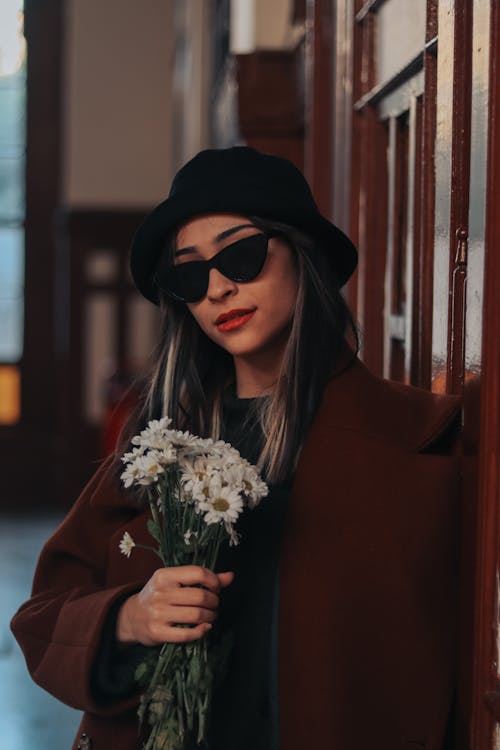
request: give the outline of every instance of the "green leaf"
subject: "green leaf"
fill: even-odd
[[[190,672],[189,677],[196,686],[200,678],[201,671],[200,658],[193,656],[190,661]]]
[[[159,543],[161,542],[161,530],[159,524],[153,519],[149,519],[147,522],[147,528],[151,536]]]
[[[137,665],[134,673],[134,677],[136,681],[141,681],[147,674],[149,672],[150,666],[147,662],[142,662]]]

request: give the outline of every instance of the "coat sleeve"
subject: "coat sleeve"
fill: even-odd
[[[116,529],[130,518],[130,509],[104,508],[90,502],[94,490],[100,483],[111,462],[111,457],[96,472],[65,519],[43,547],[36,570],[30,599],[20,607],[11,622],[11,628],[23,651],[29,671],[34,681],[61,701],[75,708],[101,715],[114,715],[130,708],[137,702],[137,695],[110,703],[96,699],[92,686],[93,665],[100,648],[108,617],[115,603],[141,588],[142,582],[136,581],[110,588],[105,585],[105,574],[109,538]]]

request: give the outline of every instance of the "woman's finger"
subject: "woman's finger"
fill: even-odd
[[[215,618],[219,600],[217,592],[232,582],[234,575],[231,571],[216,574],[211,570],[197,566],[181,566],[157,569],[140,592],[129,597],[121,606],[117,620],[116,635],[118,641],[126,643],[138,642],[148,645],[169,641],[164,629],[174,623],[209,627]],[[193,640],[200,637],[207,630],[203,630],[187,636],[176,632],[174,642]]]
[[[234,579],[234,572],[230,571],[226,571],[228,572],[218,573],[216,574],[219,579],[220,584],[222,588],[223,588],[230,584]]]
[[[163,594],[166,599],[168,595],[168,604],[174,605],[203,607],[209,609],[216,609],[219,604],[219,597],[207,589],[185,586],[186,587],[172,588],[170,592]]]
[[[221,584],[217,575],[209,569],[198,566],[190,565],[183,566],[163,568],[156,570],[151,579],[157,589],[167,588],[173,585],[182,586],[203,586],[215,593],[219,591]]]
[[[216,617],[215,610],[198,607],[167,606],[162,614],[166,618],[166,622],[171,625],[176,624],[193,624],[197,625],[203,622],[213,622]],[[156,616],[158,617],[159,612]]]

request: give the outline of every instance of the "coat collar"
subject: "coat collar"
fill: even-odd
[[[346,346],[340,357],[341,366],[328,382],[316,418],[319,423],[332,428],[356,431],[399,446],[411,451],[424,451],[449,428],[460,420],[461,400],[459,396],[444,394],[436,394],[418,387],[382,378],[371,372],[359,359],[350,348]]]
[[[423,451],[457,422],[460,415],[460,398],[456,396],[437,394],[412,386],[381,378],[373,374],[359,359],[349,347],[345,346],[341,352],[337,369],[326,385],[323,397],[312,425],[328,429],[354,431],[415,452]],[[124,492],[115,476],[114,453],[104,461],[85,490],[91,493],[90,501],[91,505],[139,507],[133,493]]]

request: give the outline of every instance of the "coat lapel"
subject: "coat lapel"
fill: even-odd
[[[459,396],[437,394],[398,382],[383,379],[375,375],[357,358],[352,358],[345,349],[341,361],[346,359],[351,362],[341,374],[329,380],[317,416],[320,422],[335,428],[356,431],[413,451],[424,451],[451,426],[459,422],[461,402]]]

